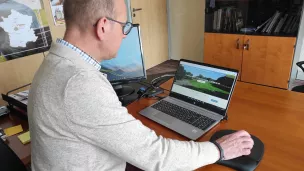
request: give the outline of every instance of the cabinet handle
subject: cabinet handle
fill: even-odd
[[[136,8],[138,9],[134,8],[133,7],[133,12],[141,11],[143,9],[141,8]]]
[[[244,50],[249,50],[250,48],[250,40],[248,39],[246,43],[244,45]]]
[[[240,49],[240,39],[237,39],[236,44],[236,49]]]

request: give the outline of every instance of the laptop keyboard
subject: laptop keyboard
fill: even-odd
[[[151,107],[162,112],[167,114],[171,116],[187,123],[191,125],[201,129],[201,130],[205,130],[206,129],[214,123],[215,123],[215,120],[212,119],[201,115],[197,113],[179,106],[168,102],[166,101],[160,101],[160,102],[152,106]]]

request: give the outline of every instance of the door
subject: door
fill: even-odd
[[[204,40],[205,44],[204,49],[204,63],[225,67],[239,70],[241,73],[242,65],[242,55],[243,49],[242,51],[243,43],[243,35],[233,34],[227,34],[209,33],[205,33]]]
[[[141,35],[144,53],[144,55],[146,70],[161,63],[169,59],[168,50],[168,34],[167,11],[167,0],[131,0],[131,7],[132,17],[133,23],[140,24],[141,28]]]
[[[168,4],[169,28],[170,30],[169,35],[169,42],[170,50],[169,54],[172,59],[179,60],[183,58],[186,59],[201,62],[203,61],[204,32],[205,22],[204,17],[205,19],[205,1],[199,0],[168,0]]]
[[[296,41],[296,37],[281,37],[259,36],[245,36],[244,41],[243,63],[242,70],[242,75],[241,77],[242,81],[247,82],[265,85],[275,87],[287,89],[290,76],[291,69],[294,52],[294,48]]]

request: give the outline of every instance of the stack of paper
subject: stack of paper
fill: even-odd
[[[17,134],[23,132],[22,126],[21,125],[17,125],[19,126],[15,126],[10,128],[5,129],[4,132],[6,135],[7,136],[12,136]]]
[[[25,133],[18,136],[19,140],[24,144],[26,144],[30,142],[30,132],[29,131]]]

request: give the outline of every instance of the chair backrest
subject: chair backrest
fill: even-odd
[[[3,171],[27,171],[26,167],[24,165],[17,155],[13,152],[7,144],[5,144],[0,138],[0,170]]]
[[[298,62],[297,65],[299,67],[303,70],[304,73],[304,61],[300,61],[302,62]]]

